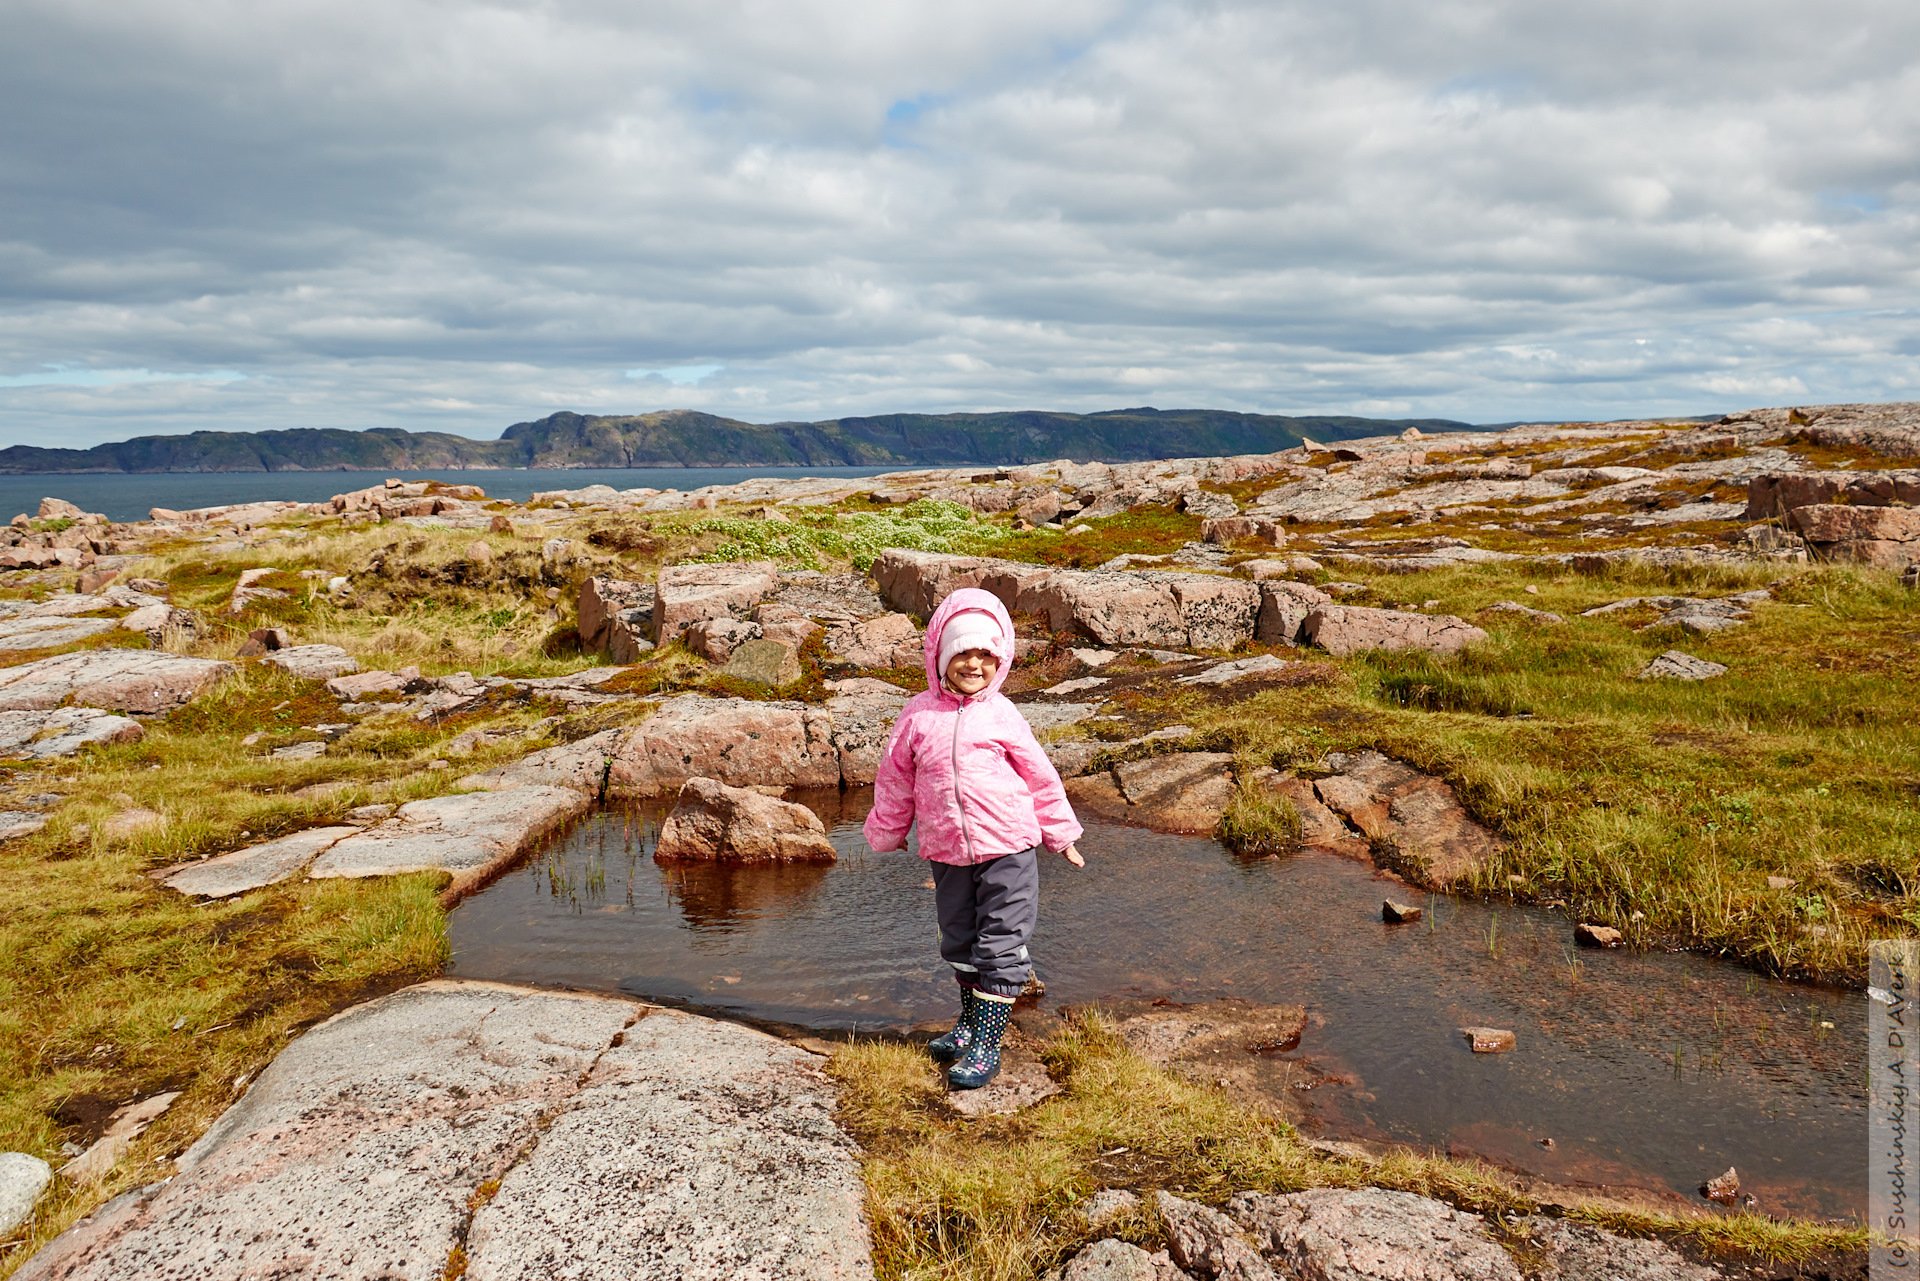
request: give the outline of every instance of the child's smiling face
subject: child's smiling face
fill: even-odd
[[[987,649],[972,649],[956,654],[948,663],[944,675],[947,686],[959,694],[972,695],[986,688],[997,671],[999,664],[998,658]]]

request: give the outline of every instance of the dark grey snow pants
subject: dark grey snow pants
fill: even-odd
[[[1027,947],[1037,922],[1039,883],[1038,862],[1039,846],[968,866],[929,862],[934,880],[942,957],[953,967],[960,982],[993,996],[1018,996],[1033,974]]]

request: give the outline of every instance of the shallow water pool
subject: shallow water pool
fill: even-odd
[[[1089,823],[1086,871],[1043,860],[1043,904],[1034,953],[1049,1007],[1124,998],[1194,1001],[1223,997],[1305,1005],[1310,1020],[1297,1050],[1262,1057],[1261,1079],[1315,1133],[1397,1141],[1489,1159],[1554,1181],[1659,1191],[1700,1203],[1693,1189],[1732,1164],[1764,1212],[1855,1218],[1864,1213],[1866,1008],[1862,993],[1775,982],[1706,957],[1575,950],[1570,922],[1553,912],[1429,897],[1350,859],[1310,852],[1279,860],[1243,861],[1212,840]],[[621,992],[762,1021],[826,1030],[898,1030],[951,1016],[954,984],[937,957],[930,882],[917,857],[870,854],[858,834],[867,794],[803,798],[823,814],[842,859],[832,867],[659,867],[650,858],[658,808],[603,810],[461,906],[452,916],[453,976]],[[1490,1024],[1517,1032],[1516,1051],[1474,1056],[1457,1028]],[[1378,917],[1387,895],[1424,905],[1425,921],[1388,927]]]

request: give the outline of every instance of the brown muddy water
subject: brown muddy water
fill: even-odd
[[[1425,896],[1359,862],[1309,851],[1284,859],[1242,861],[1215,841],[1094,823],[1081,843],[1087,870],[1044,859],[1042,911],[1033,953],[1050,1008],[1106,1000],[1235,998],[1306,1006],[1310,1021],[1297,1049],[1262,1058],[1261,1081],[1312,1134],[1399,1142],[1476,1157],[1562,1184],[1647,1190],[1701,1204],[1696,1186],[1733,1165],[1763,1212],[1858,1220],[1865,1212],[1865,995],[1767,980],[1735,966],[1696,956],[1576,950],[1569,920],[1550,911]],[[937,956],[930,881],[916,856],[871,854],[858,833],[868,793],[804,798],[823,815],[842,858],[833,867],[658,867],[650,857],[659,808],[600,811],[457,909],[451,920],[454,976],[623,993],[752,1020],[830,1031],[896,1032],[951,1016],[954,985]],[[1486,1024],[1516,1031],[1516,1051],[1474,1056],[1457,1028]],[[1378,918],[1387,895],[1425,906],[1423,922],[1389,927]]]

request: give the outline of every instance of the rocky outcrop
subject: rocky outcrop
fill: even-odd
[[[1318,799],[1364,835],[1391,864],[1427,888],[1444,888],[1465,882],[1499,853],[1499,841],[1467,813],[1449,784],[1375,751],[1329,755],[1328,762],[1337,772],[1313,783]]]
[[[1658,617],[1647,628],[1676,627],[1699,636],[1732,628],[1750,619],[1752,607],[1771,598],[1771,592],[1764,588],[1719,598],[1702,598],[1667,596],[1627,598],[1583,611],[1580,617],[1604,617],[1618,613],[1646,609],[1658,610]]]
[[[1160,1191],[1155,1193],[1154,1202],[1168,1240],[1168,1252],[1174,1264],[1190,1275],[1234,1281],[1281,1281],[1271,1266],[1262,1258],[1258,1249],[1242,1238],[1233,1221],[1219,1211]]]
[[[875,560],[873,573],[883,598],[894,608],[925,617],[951,591],[964,586],[978,587],[999,597],[1012,613],[1037,615],[1048,631],[1073,633],[1104,645],[1180,649],[1229,649],[1252,638],[1261,603],[1259,590],[1250,582],[1211,574],[1153,571],[1056,570],[1016,562],[891,549]]]
[[[1323,1281],[1523,1281],[1519,1269],[1479,1217],[1416,1194],[1377,1188],[1328,1189],[1281,1195],[1241,1194],[1228,1201],[1227,1214],[1258,1243],[1261,1254],[1283,1265],[1291,1275]]]
[[[776,568],[767,561],[715,564],[684,564],[663,567],[659,573],[652,616],[654,643],[663,645],[678,639],[690,625],[703,620],[734,615],[744,618],[777,584]]]
[[[1453,615],[1430,615],[1383,609],[1329,604],[1317,606],[1309,612],[1298,630],[1301,639],[1340,657],[1372,649],[1416,649],[1449,654],[1486,639],[1486,632]]]
[[[1870,471],[1768,473],[1756,476],[1747,482],[1747,504],[1743,518],[1753,520],[1787,517],[1796,508],[1823,505],[1843,505],[1861,507],[1920,506],[1920,469]]]
[[[1841,505],[1816,505],[1794,508],[1787,516],[1787,526],[1802,536],[1814,554],[1826,559],[1897,568],[1920,560],[1920,507],[1861,507]]]
[[[1260,604],[1255,627],[1255,638],[1263,642],[1289,645],[1301,643],[1303,627],[1308,617],[1315,609],[1332,604],[1333,598],[1325,592],[1309,584],[1280,580],[1266,579],[1258,581]]]
[[[0,619],[0,651],[20,651],[58,647],[116,630],[118,625],[114,619],[47,616],[43,617],[23,617]]]
[[[1541,1263],[1537,1281],[1720,1281],[1721,1274],[1713,1269],[1690,1261],[1664,1242],[1654,1239],[1625,1237],[1584,1224],[1534,1215],[1520,1224]]]
[[[150,651],[107,649],[66,654],[0,670],[0,710],[45,710],[68,704],[139,714],[163,712],[184,704],[236,671],[232,663]]]
[[[380,670],[352,673],[331,678],[326,681],[326,689],[335,697],[352,703],[378,695],[396,695],[424,691],[428,686],[417,666],[409,666],[396,671]]]
[[[358,670],[357,662],[341,647],[328,644],[309,644],[275,649],[261,656],[260,661],[265,665],[272,666],[304,679],[324,681],[354,673]]]
[[[486,879],[539,839],[587,810],[590,798],[575,790],[557,787],[530,785],[499,791],[446,796],[406,803],[389,819],[370,828],[355,831],[323,850],[307,870],[312,878],[371,877],[418,871],[445,871],[453,878],[449,890],[456,894]]]
[[[85,707],[60,707],[55,709],[0,712],[0,758],[45,759],[70,755],[88,746],[138,741],[144,732],[139,723],[127,717]]]
[[[827,649],[849,664],[864,668],[912,668],[921,666],[924,659],[923,635],[911,616],[903,613],[887,613],[846,626],[829,629],[826,643]]]
[[[868,678],[852,678],[834,683],[826,708],[832,719],[830,742],[837,756],[843,786],[872,784],[890,731],[909,695],[897,686]]]
[[[654,646],[651,638],[655,593],[653,585],[597,576],[588,578],[581,586],[578,602],[578,630],[583,648],[592,651],[604,651],[613,663],[631,663],[642,653]]]
[[[468,1276],[523,1281],[560,1276],[671,1276],[693,1281],[769,1281],[786,1277],[870,1281],[872,1274],[855,1150],[833,1120],[833,1091],[811,1056],[755,1030],[612,998],[436,980],[354,1008],[301,1035],[179,1161],[177,1175],[117,1199],[52,1243],[16,1275],[31,1281],[268,1275],[297,1259],[305,1273],[348,1279],[442,1276],[449,1258],[464,1257]]]
[[[1153,1254],[1127,1242],[1109,1238],[1094,1242],[1075,1255],[1057,1275],[1059,1281],[1187,1281],[1188,1275],[1174,1265],[1166,1250]]]
[[[684,696],[666,701],[647,720],[620,735],[611,752],[608,782],[610,794],[640,797],[676,791],[691,778],[706,777],[734,786],[833,787],[840,783],[839,754],[832,742],[832,718],[825,709],[795,702],[724,699]]]
[[[682,786],[674,806],[661,828],[654,855],[657,861],[717,861],[735,863],[802,862],[833,862],[838,857],[819,818],[804,806],[776,799],[746,788],[731,787],[707,778],[692,778]]]
[[[1214,832],[1233,793],[1232,756],[1225,753],[1171,753],[1123,763],[1112,769],[1121,796],[1142,824],[1162,831],[1208,833]]]
[[[777,689],[791,685],[800,680],[803,674],[803,667],[793,647],[780,641],[768,639],[751,639],[734,648],[721,670],[720,675],[731,679]]]

